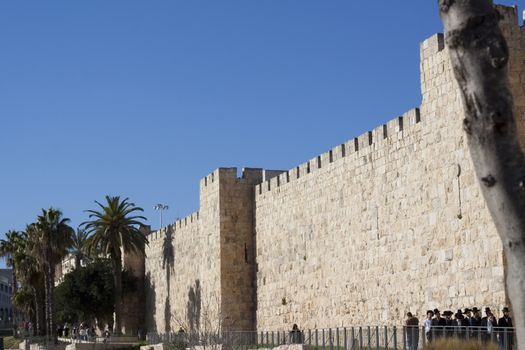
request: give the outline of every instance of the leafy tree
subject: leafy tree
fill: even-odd
[[[114,311],[114,286],[112,269],[109,260],[103,259],[97,259],[83,267],[77,268],[65,275],[63,281],[56,287],[55,291],[57,318],[58,322],[77,322],[95,319],[102,321],[107,321],[111,319]]]
[[[111,323],[114,310],[114,284],[112,267],[109,259],[98,258],[86,265],[72,271],[65,275],[63,281],[55,288],[55,297],[58,322],[77,322],[97,320],[99,324]],[[126,294],[136,291],[136,278],[123,270],[123,293]]]
[[[82,228],[77,228],[76,232],[73,236],[73,241],[72,245],[70,249],[70,253],[75,257],[75,269],[79,268],[82,260],[85,260],[88,255],[87,252],[87,246],[88,234]]]
[[[43,273],[44,277],[45,306],[46,326],[46,334],[48,339],[55,338],[53,292],[55,277],[55,267],[67,254],[67,249],[71,246],[74,230],[68,225],[69,219],[62,217],[62,213],[59,209],[50,208],[46,210],[42,209],[42,214],[37,217],[37,219],[29,233],[28,246],[30,254],[35,257],[37,263]]]
[[[44,303],[44,278],[35,258],[30,254],[29,247],[28,237],[36,234],[31,232],[35,230],[34,224],[31,224],[26,227],[26,232],[21,233],[20,249],[14,256],[14,260],[17,267],[17,276],[23,287],[20,292],[24,294],[31,293],[33,300],[34,312],[31,317],[35,324],[36,334],[42,334],[42,326]],[[16,304],[18,299],[21,308],[28,307],[28,305],[22,306],[22,302],[19,298],[25,299],[26,295],[18,297],[18,291],[14,295],[14,303]]]
[[[12,290],[14,296],[17,290],[16,265],[15,258],[22,248],[22,240],[23,238],[20,232],[13,230],[11,230],[6,233],[6,239],[0,240],[0,256],[6,258],[6,265],[12,268]],[[13,325],[13,329],[15,336],[16,334],[17,321],[16,317],[12,317]]]
[[[121,334],[122,282],[122,252],[127,253],[131,252],[140,254],[144,254],[145,250],[145,246],[148,242],[147,238],[139,230],[140,220],[146,220],[145,216],[135,215],[138,212],[143,212],[143,209],[130,202],[128,198],[121,200],[119,196],[112,197],[106,196],[106,204],[104,205],[97,201],[94,202],[99,206],[99,211],[93,210],[87,210],[90,220],[81,224],[85,227],[87,233],[91,235],[88,241],[88,251],[98,250],[103,254],[111,258],[115,289],[115,313],[114,334]]]
[[[12,268],[13,275],[12,277],[13,289],[15,293],[17,284],[16,280],[16,276],[15,269],[16,271],[16,266],[14,258],[15,254],[19,251],[20,247],[21,236],[19,232],[14,230],[9,230],[5,235],[6,239],[0,239],[0,257],[6,258],[6,265]]]
[[[27,316],[31,320],[35,319],[36,313],[35,300],[33,290],[26,286],[22,286],[13,296],[13,304]]]

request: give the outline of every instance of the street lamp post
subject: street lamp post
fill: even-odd
[[[154,209],[159,211],[160,213],[160,229],[162,229],[162,225],[163,211],[169,209],[168,205],[163,204],[159,203],[159,204],[154,205]]]

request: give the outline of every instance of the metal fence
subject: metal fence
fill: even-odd
[[[25,350],[64,350],[67,345],[75,343],[78,344],[83,344],[83,349],[100,350],[106,350],[114,349],[114,345],[117,344],[121,346],[125,344],[131,347],[139,342],[138,337],[136,341],[121,343],[115,342],[113,338],[96,337],[92,336],[80,339],[79,337],[59,337],[55,340],[42,336],[34,336],[25,334],[18,338],[25,342]]]
[[[394,327],[366,326],[364,327],[349,327],[318,329],[311,329],[300,331],[282,331],[244,332],[232,331],[216,333],[169,333],[165,334],[147,333],[147,342],[151,344],[164,343],[169,350],[182,350],[188,348],[234,350],[245,350],[268,349],[291,344],[304,344],[315,350],[413,350],[422,349],[427,343],[443,338],[455,338],[478,341],[482,343],[494,342],[503,350],[511,350],[513,346],[514,328],[462,327],[433,327],[427,332],[424,327]]]

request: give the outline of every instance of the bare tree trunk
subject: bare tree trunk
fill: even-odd
[[[41,317],[40,310],[39,295],[36,288],[32,287],[33,291],[35,300],[34,299],[35,307],[35,325],[34,330],[35,334],[40,335],[41,329]]]
[[[121,317],[122,307],[122,265],[121,256],[116,256],[118,257],[112,258],[113,271],[114,275],[115,307],[115,317],[114,324],[113,333],[119,335],[122,333]]]
[[[49,299],[49,277],[46,270],[46,273],[44,273],[44,285],[45,299],[44,303],[45,309],[45,330],[46,340],[50,339],[49,338],[50,331],[49,324],[50,326],[49,319],[49,307],[48,303]]]
[[[49,314],[50,339],[53,343],[53,344],[57,342],[56,335],[56,329],[54,321],[54,285],[55,275],[54,266],[50,265],[48,268],[49,278],[49,298],[48,302]]]
[[[79,269],[81,266],[81,258],[79,254],[75,254],[75,269]]]
[[[490,0],[439,0],[440,15],[445,27],[445,37],[455,76],[461,90],[465,112],[464,127],[475,169],[485,200],[503,244],[508,267],[506,282],[509,298],[513,306],[518,345],[518,349],[525,349],[525,156],[519,144],[512,108],[513,104],[512,97],[507,78],[508,47],[498,26],[500,16]]]
[[[16,295],[17,290],[17,286],[16,269],[15,264],[13,259],[12,266],[12,296]],[[16,337],[17,335],[17,314],[18,314],[16,306],[13,305],[12,328],[13,326],[13,336]]]

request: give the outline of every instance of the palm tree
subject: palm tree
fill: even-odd
[[[86,231],[80,228],[77,228],[76,232],[73,236],[73,243],[71,247],[70,252],[75,258],[75,269],[79,268],[82,260],[84,260],[87,256],[87,245],[88,235]]]
[[[15,296],[17,289],[17,284],[16,271],[17,267],[15,261],[16,254],[20,251],[21,247],[22,236],[20,232],[13,230],[11,230],[6,233],[6,239],[0,239],[0,257],[6,258],[6,265],[12,268],[12,295]],[[16,314],[15,312],[12,318],[14,335],[16,335],[16,327],[17,325]]]
[[[23,286],[22,294],[27,294],[30,293],[31,295],[33,305],[20,305],[20,303],[26,302],[25,295],[22,296],[14,295],[14,302],[23,308],[35,308],[32,312],[34,317],[36,334],[40,336],[42,328],[41,328],[43,300],[44,299],[43,292],[45,288],[44,283],[43,275],[36,260],[30,253],[29,248],[28,235],[34,236],[37,233],[31,233],[35,229],[33,224],[31,224],[26,227],[26,232],[21,232],[20,249],[15,256],[15,263],[17,267],[17,276]],[[25,310],[30,314],[29,310]]]
[[[87,210],[90,220],[81,224],[91,236],[88,240],[88,251],[99,250],[102,254],[109,255],[112,265],[115,289],[115,311],[114,334],[121,334],[122,270],[122,253],[134,252],[140,254],[145,254],[145,244],[149,244],[147,238],[139,230],[138,226],[142,224],[140,220],[147,220],[144,216],[136,215],[136,212],[143,212],[143,209],[128,201],[128,198],[121,200],[119,196],[112,197],[106,196],[106,204],[104,205],[97,201],[94,202],[100,207],[100,211],[92,210]]]
[[[31,255],[35,257],[36,261],[43,272],[44,278],[46,329],[46,333],[48,340],[54,339],[55,330],[53,317],[54,313],[53,296],[53,292],[55,277],[55,267],[67,254],[67,250],[71,245],[74,231],[68,224],[70,220],[62,217],[62,213],[59,209],[50,208],[46,210],[42,209],[42,215],[37,216],[37,220],[32,227],[29,234],[28,246]]]

